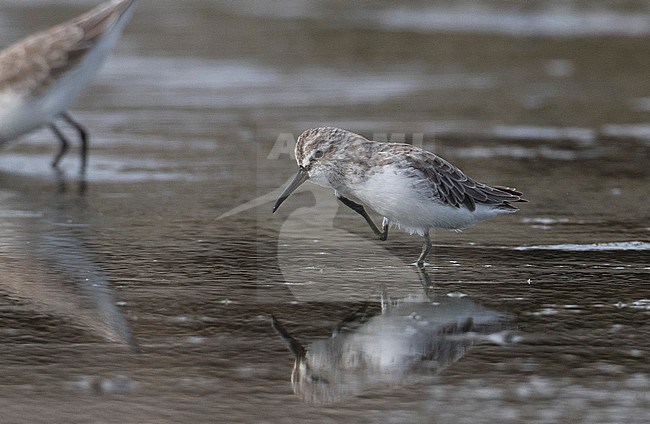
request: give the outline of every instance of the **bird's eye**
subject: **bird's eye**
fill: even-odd
[[[315,159],[319,159],[323,157],[324,156],[324,152],[320,150],[318,150],[314,152],[313,158]]]

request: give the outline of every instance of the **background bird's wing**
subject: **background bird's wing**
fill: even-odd
[[[45,91],[62,75],[77,65],[104,34],[109,31],[132,4],[134,0],[122,0],[100,6],[74,19],[23,39],[0,52],[0,91],[7,90],[11,88],[20,93],[29,93],[30,98],[36,96]]]

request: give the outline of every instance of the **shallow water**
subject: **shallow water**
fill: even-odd
[[[285,1],[276,9],[254,2],[142,1],[116,52],[72,112],[92,133],[89,169],[83,182],[78,176],[76,151],[64,159],[60,174],[48,168],[55,146],[48,131],[37,132],[0,151],[0,357],[3,422],[491,422],[645,422],[650,408],[650,204],[648,197],[650,138],[649,34],[646,3],[627,2],[625,8],[569,1],[562,11],[540,1],[518,10],[508,1],[477,6],[413,1],[397,8],[390,2]],[[338,125],[377,139],[404,139],[440,153],[480,181],[518,187],[530,201],[515,215],[495,219],[460,233],[438,232],[426,277],[409,265],[419,254],[421,239],[394,231],[387,242],[377,242],[361,218],[338,204],[330,192],[308,184],[271,215],[272,203],[296,169],[287,149],[301,131],[313,125]],[[77,1],[15,1],[0,10],[2,44],[80,12],[86,5]],[[292,392],[293,358],[271,326],[271,315],[319,361],[320,374]],[[399,350],[423,342],[426,360]]]

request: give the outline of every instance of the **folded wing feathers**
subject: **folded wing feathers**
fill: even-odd
[[[491,186],[476,182],[450,163],[430,152],[418,150],[409,155],[409,160],[414,169],[420,170],[431,183],[435,194],[444,202],[457,208],[464,206],[471,211],[475,210],[477,204],[491,205],[502,209],[517,210],[509,202],[526,202],[521,197],[522,193],[514,189],[505,187]]]
[[[72,21],[83,30],[84,34],[83,41],[92,45],[98,37],[105,33],[107,29],[116,23],[119,18],[128,8],[134,1],[129,1],[111,4],[103,8],[97,8],[92,10],[85,14],[80,16]]]

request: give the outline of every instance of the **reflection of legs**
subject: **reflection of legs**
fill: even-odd
[[[432,301],[432,291],[434,287],[430,277],[428,273],[425,268],[417,267],[418,276],[421,284],[424,290],[424,294]]]
[[[430,251],[432,246],[429,235],[429,234],[428,230],[424,235],[424,239],[425,239],[422,249],[421,253],[416,263],[418,267],[422,268],[426,265],[424,261],[426,257]]]
[[[69,114],[66,112],[61,115],[64,120],[71,126],[77,130],[81,142],[80,147],[81,165],[81,169],[83,172],[86,168],[87,161],[88,141],[88,134],[86,129],[72,118]]]
[[[345,205],[362,216],[366,221],[369,225],[379,240],[384,241],[387,239],[389,222],[387,218],[384,218],[382,224],[382,231],[380,231],[365,210],[363,206],[344,197],[338,194],[337,193],[337,198]]]

